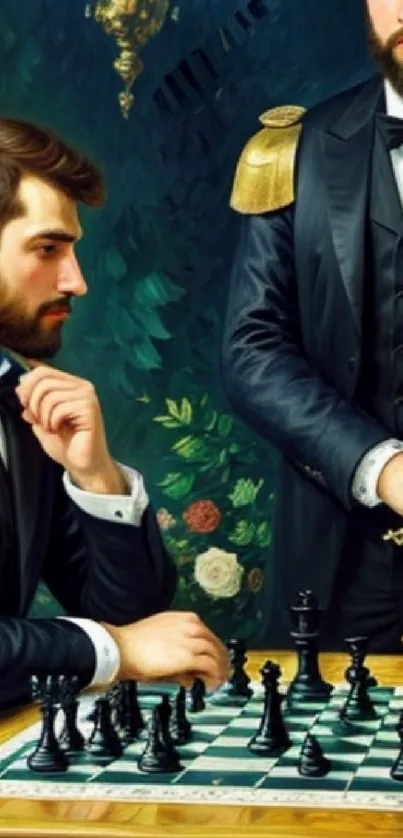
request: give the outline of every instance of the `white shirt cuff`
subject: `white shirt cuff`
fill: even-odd
[[[75,618],[62,616],[58,619],[63,619],[74,623],[86,633],[94,646],[96,659],[96,665],[93,678],[89,686],[107,686],[114,681],[118,673],[120,665],[120,653],[117,645],[115,641],[104,627],[96,622],[86,618]]]
[[[377,506],[382,502],[377,493],[377,486],[380,475],[385,465],[398,453],[403,452],[403,442],[392,438],[381,443],[373,448],[364,456],[356,470],[353,480],[352,487],[352,493],[354,498],[363,505],[370,508]]]
[[[111,495],[87,492],[80,489],[73,484],[67,472],[63,473],[63,480],[66,491],[72,500],[84,511],[93,516],[104,520],[140,526],[142,517],[149,502],[142,475],[136,470],[118,463],[131,489],[130,495]]]

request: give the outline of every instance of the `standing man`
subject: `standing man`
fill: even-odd
[[[367,0],[369,44],[380,75],[304,113],[298,108],[276,109],[262,117],[266,127],[248,144],[240,159],[231,204],[242,214],[240,238],[231,287],[224,344],[223,372],[226,389],[233,406],[260,435],[274,443],[282,453],[274,536],[275,563],[284,576],[287,605],[302,586],[315,590],[325,611],[325,642],[330,649],[341,645],[343,637],[360,634],[369,635],[373,651],[400,651],[403,631],[403,546],[399,547],[403,520],[403,0]]]
[[[26,692],[30,673],[79,674],[82,685],[110,683],[115,677],[147,679],[172,678],[186,684],[197,675],[213,686],[227,677],[227,655],[221,643],[194,614],[167,612],[175,590],[175,570],[163,544],[141,475],[115,462],[109,451],[98,399],[90,383],[44,364],[60,347],[62,326],[70,314],[71,300],[88,291],[75,255],[75,244],[82,234],[76,209],[79,201],[91,206],[102,205],[104,193],[100,174],[90,162],[51,133],[17,120],[0,119],[0,345],[3,349],[0,367],[0,705],[10,704]],[[28,619],[27,614],[41,577],[67,612],[67,619]]]

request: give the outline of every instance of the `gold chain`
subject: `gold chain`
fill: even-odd
[[[383,536],[383,541],[388,542],[393,542],[396,546],[401,547],[403,546],[403,528],[397,530],[388,530]]]

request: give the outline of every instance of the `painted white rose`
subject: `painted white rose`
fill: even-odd
[[[229,553],[217,547],[211,547],[205,552],[199,555],[196,559],[194,572],[194,576],[200,587],[213,599],[232,598],[238,594],[241,586],[241,582],[244,571],[243,567],[239,564],[235,553]]]

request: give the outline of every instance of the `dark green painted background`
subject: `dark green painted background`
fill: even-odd
[[[276,457],[268,443],[256,439],[230,412],[220,385],[219,348],[236,221],[227,208],[232,173],[242,144],[257,127],[257,115],[273,105],[289,103],[308,105],[367,75],[360,0],[319,3],[315,0],[180,0],[161,31],[142,51],[145,69],[136,87],[136,103],[129,120],[124,122],[116,100],[121,84],[111,65],[117,51],[113,42],[85,12],[85,0],[2,0],[0,14],[0,111],[52,126],[68,140],[90,152],[106,171],[110,196],[103,211],[82,213],[86,236],[79,253],[90,288],[88,298],[77,302],[59,364],[94,381],[102,403],[112,452],[123,461],[143,470],[168,543],[180,568],[177,606],[195,609],[222,635],[243,634],[250,643],[267,642],[274,595],[271,553],[271,519],[275,487]],[[56,607],[42,589],[33,608],[36,614],[48,613]],[[200,579],[196,580],[197,557],[209,550]]]

